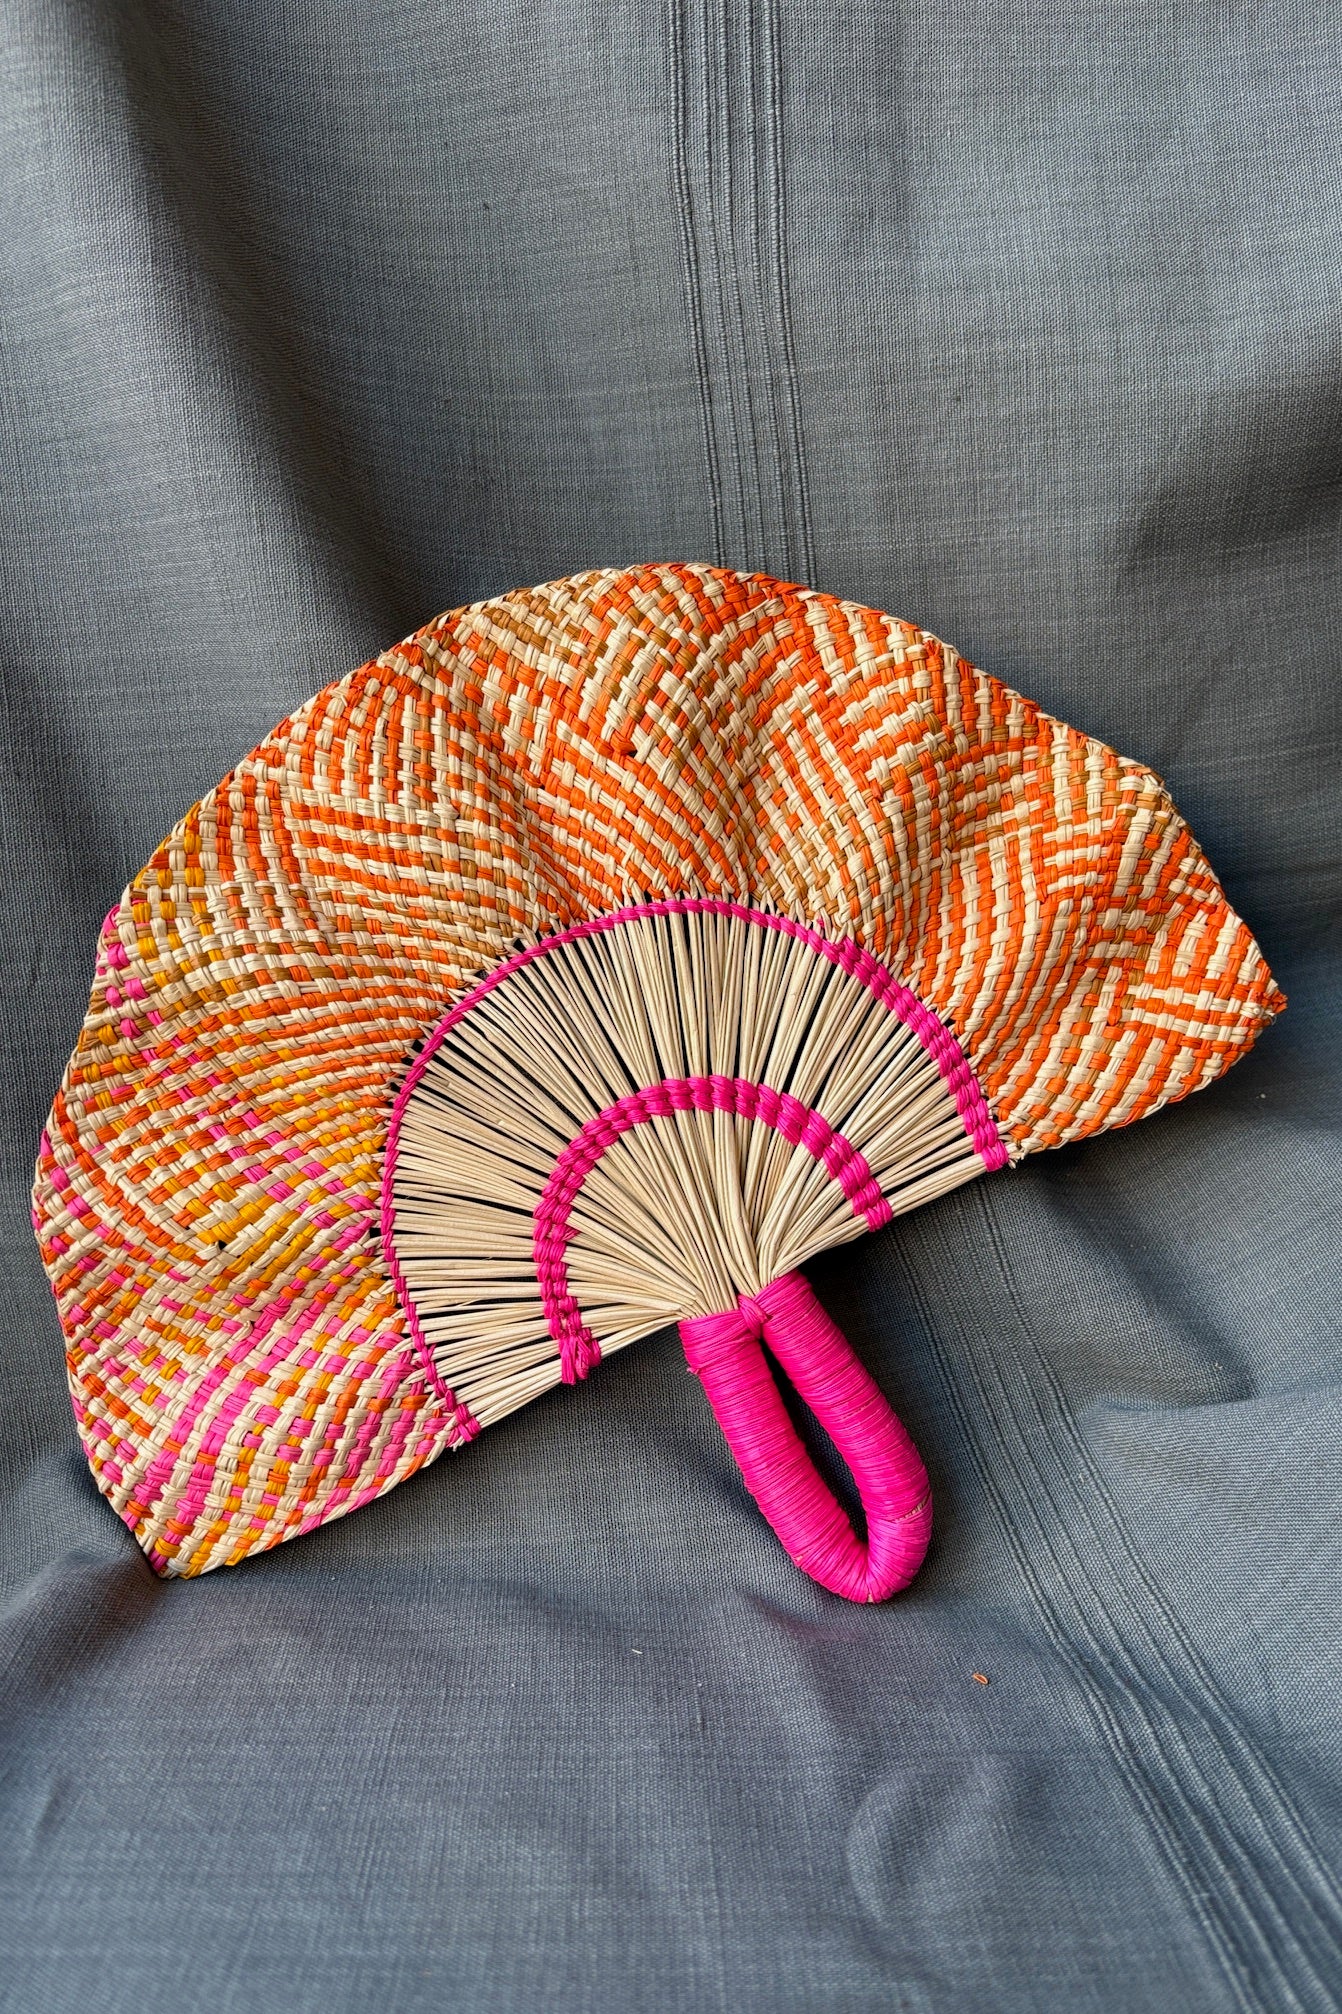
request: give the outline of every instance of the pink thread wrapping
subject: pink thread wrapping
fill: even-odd
[[[916,1447],[879,1389],[799,1272],[785,1274],[729,1312],[681,1320],[680,1332],[689,1367],[698,1375],[751,1494],[796,1566],[833,1593],[861,1603],[883,1601],[913,1580],[927,1551],[932,1523],[930,1483]],[[811,1461],[788,1415],[761,1346],[761,1337],[788,1378],[827,1432],[853,1474],[866,1514],[868,1537],[865,1547]]]
[[[587,1175],[619,1136],[645,1121],[688,1110],[729,1112],[770,1126],[819,1160],[872,1230],[891,1220],[893,1213],[863,1155],[818,1112],[791,1095],[745,1079],[715,1075],[665,1080],[634,1093],[592,1116],[558,1156],[533,1216],[533,1255],[541,1299],[552,1336],[559,1343],[562,1381],[569,1383],[586,1376],[600,1358],[600,1348],[569,1288],[565,1249],[572,1238],[570,1214]]]
[[[429,1064],[456,1024],[511,974],[562,945],[641,919],[674,914],[708,913],[729,916],[803,940],[821,956],[855,978],[912,1031],[935,1062],[977,1152],[990,1171],[1003,1166],[1010,1157],[968,1061],[951,1031],[875,958],[852,938],[833,940],[792,919],[721,898],[684,897],[633,905],[586,920],[526,947],[495,968],[437,1022],[401,1086],[391,1109],[383,1168],[379,1218],[382,1256],[431,1387],[444,1402],[455,1408],[467,1432],[480,1430],[440,1377],[396,1254],[394,1243],[395,1179],[403,1115]]]

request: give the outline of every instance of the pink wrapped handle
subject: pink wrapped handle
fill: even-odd
[[[854,1601],[883,1601],[913,1580],[930,1541],[932,1510],[928,1474],[907,1431],[800,1274],[791,1271],[726,1313],[683,1319],[679,1328],[689,1367],[698,1375],[752,1496],[796,1565],[830,1591]],[[853,1473],[865,1511],[869,1537],[865,1547],[810,1459],[788,1415],[761,1346],[761,1337],[794,1387],[827,1432]]]

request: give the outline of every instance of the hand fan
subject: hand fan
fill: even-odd
[[[673,1322],[756,1501],[797,1564],[838,1595],[882,1600],[917,1572],[931,1529],[928,1477],[910,1439],[798,1270],[808,1258],[1022,1155],[1134,1120],[1214,1079],[1285,1003],[1158,778],[986,677],[929,634],[878,612],[759,577],[671,564],[588,574],[451,612],[309,701],[180,822],[105,921],[88,1015],[43,1136],[34,1195],[36,1227],[59,1307],[79,1428],[98,1482],[160,1572],[192,1575],[251,1554],[365,1503],[554,1384],[585,1378],[603,1356]],[[779,1389],[789,1379],[854,1472],[867,1522],[860,1539],[807,1455]]]

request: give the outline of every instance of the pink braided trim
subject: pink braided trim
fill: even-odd
[[[665,1080],[629,1095],[592,1116],[558,1156],[534,1214],[533,1251],[541,1299],[553,1339],[559,1344],[563,1382],[571,1383],[586,1375],[600,1359],[599,1343],[587,1326],[569,1287],[565,1250],[573,1235],[570,1226],[572,1208],[589,1173],[618,1137],[639,1124],[680,1111],[722,1111],[766,1124],[819,1160],[872,1230],[890,1222],[893,1212],[863,1155],[818,1112],[791,1095],[741,1078],[714,1075]]]
[[[832,940],[793,919],[721,898],[683,897],[631,905],[578,923],[528,946],[497,966],[437,1022],[404,1080],[391,1109],[383,1169],[379,1223],[383,1258],[432,1389],[445,1403],[456,1408],[463,1426],[479,1431],[439,1375],[394,1248],[394,1187],[403,1115],[431,1060],[460,1020],[515,971],[560,946],[640,919],[675,914],[709,913],[728,916],[804,940],[816,953],[857,979],[906,1026],[910,1027],[938,1068],[974,1146],[989,1171],[1001,1167],[1010,1158],[971,1067],[952,1031],[876,959],[853,939]]]

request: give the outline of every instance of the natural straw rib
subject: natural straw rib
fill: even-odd
[[[401,1111],[396,1147],[393,1238],[397,1261],[440,1378],[484,1425],[561,1378],[562,1364],[535,1272],[533,1220],[557,1161],[586,1124],[652,1084],[716,1078],[766,1085],[815,1112],[865,1160],[891,1214],[916,1205],[973,1177],[984,1165],[935,1056],[871,986],[824,954],[814,933],[768,927],[768,920],[687,902],[554,943],[480,996],[431,1053]],[[586,1173],[570,1212],[567,1282],[603,1355],[677,1319],[729,1308],[823,1249],[861,1235],[870,1222],[814,1152],[760,1119],[729,1110],[687,1110],[652,1117],[613,1137]]]

